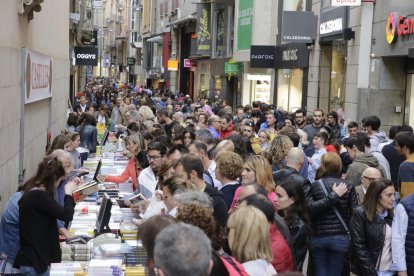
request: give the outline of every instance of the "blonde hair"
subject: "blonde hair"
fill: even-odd
[[[292,142],[288,136],[284,135],[280,136],[278,136],[273,139],[270,146],[268,152],[269,150],[270,155],[273,156],[273,163],[277,165],[280,169],[282,166],[282,162],[288,154],[289,150],[294,146]]]
[[[226,152],[222,151],[221,154],[218,155],[216,159],[216,170],[218,169],[221,175],[231,180],[235,180],[240,176],[243,169],[243,160],[239,154],[230,151]]]
[[[141,134],[139,133],[135,133],[127,137],[128,140],[126,140],[135,144],[135,145],[139,145],[140,148],[139,149],[140,151],[145,149],[145,140]]]
[[[246,161],[244,165],[244,167],[246,167],[255,172],[256,182],[258,184],[264,187],[268,193],[274,191],[275,189],[275,184],[272,175],[272,168],[269,162],[265,157],[258,155],[251,155]]]
[[[224,151],[229,151],[234,152],[235,148],[234,143],[232,141],[228,140],[224,140],[220,142],[219,142],[216,147],[215,152],[216,150],[216,156],[219,152]]]
[[[227,225],[230,231],[234,231],[234,235],[232,241],[229,245],[234,257],[240,262],[253,261],[251,260],[263,259],[271,262],[272,258],[272,254],[270,242],[268,222],[263,212],[252,206],[246,206],[236,210],[229,218]]]

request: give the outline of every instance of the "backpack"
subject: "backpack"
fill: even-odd
[[[249,276],[249,275],[245,270],[243,266],[233,257],[224,252],[219,254],[219,257],[227,271],[229,275],[230,276]]]

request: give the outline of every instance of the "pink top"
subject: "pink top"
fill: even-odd
[[[237,202],[239,198],[239,196],[241,189],[242,186],[241,186],[237,188],[235,192],[234,196],[230,209],[233,209],[236,205]],[[269,194],[268,192],[268,197],[274,205],[276,194],[275,192],[270,192]]]
[[[106,176],[105,181],[111,182],[120,183],[127,181],[129,177],[131,177],[133,185],[134,192],[137,188],[137,179],[141,170],[136,168],[135,159],[136,158],[131,158],[128,163],[127,166],[122,174],[118,176],[109,176],[111,175]]]

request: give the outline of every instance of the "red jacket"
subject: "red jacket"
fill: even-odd
[[[141,170],[142,169],[136,169],[135,158],[131,158],[128,163],[127,166],[122,174],[118,176],[109,176],[111,175],[106,176],[105,181],[111,182],[120,183],[127,181],[129,177],[131,177],[133,185],[134,192],[137,188],[137,179]]]
[[[278,274],[284,272],[293,271],[294,267],[293,258],[291,251],[286,241],[283,236],[273,223],[270,228],[271,247],[273,255],[272,264]]]
[[[234,125],[231,123],[228,128],[228,129],[224,131],[222,129],[220,132],[220,139],[224,140],[225,139],[232,134],[232,133],[234,129]]]

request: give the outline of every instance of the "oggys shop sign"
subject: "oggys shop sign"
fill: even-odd
[[[386,31],[386,39],[389,44],[391,44],[395,42],[400,35],[402,37],[414,34],[414,19],[412,18],[408,18],[404,16],[400,16],[395,12],[391,12],[388,17],[387,19],[385,33]]]

